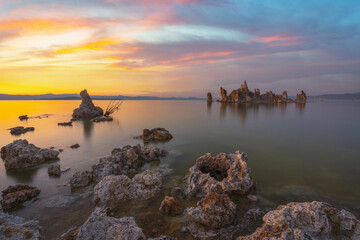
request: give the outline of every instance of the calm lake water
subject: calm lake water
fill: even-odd
[[[144,168],[173,168],[173,173],[165,179],[164,189],[161,194],[152,200],[129,202],[120,205],[116,217],[135,216],[139,226],[144,228],[147,237],[156,237],[164,233],[177,236],[182,217],[164,217],[157,212],[162,199],[175,186],[181,186],[183,178],[199,156],[209,152],[216,155],[221,152],[231,153],[239,150],[248,153],[248,164],[251,169],[251,175],[256,182],[258,202],[244,204],[248,206],[273,207],[291,201],[301,201],[322,200],[351,211],[359,217],[360,203],[360,101],[330,101],[310,102],[305,105],[285,104],[240,105],[236,104],[224,105],[217,103],[208,104],[202,101],[124,101],[119,112],[115,113],[113,122],[92,123],[88,122],[75,122],[72,127],[59,127],[56,123],[70,120],[73,109],[79,106],[80,101],[0,101],[1,116],[0,121],[0,146],[4,146],[17,139],[26,139],[37,146],[62,148],[65,150],[59,156],[62,169],[72,168],[59,178],[49,177],[47,171],[48,163],[20,172],[6,172],[4,165],[0,163],[0,189],[4,189],[10,185],[24,183],[41,188],[41,193],[35,201],[26,203],[25,207],[12,213],[28,219],[39,220],[48,239],[56,238],[71,227],[82,224],[88,217],[94,208],[92,202],[91,187],[72,193],[67,183],[74,172],[81,170],[90,170],[92,165],[98,162],[99,158],[110,154],[113,148],[144,143],[132,138],[141,134],[143,128],[165,127],[175,136],[171,141],[149,145],[168,150],[170,154],[157,165]],[[7,129],[16,126],[34,126],[36,131],[13,137]],[[17,117],[24,114],[43,117],[21,122]],[[97,105],[105,109],[108,101],[93,101]],[[196,206],[196,201],[181,202],[185,206]],[[74,150],[69,147],[78,142],[81,147]],[[242,203],[239,199],[238,207]]]

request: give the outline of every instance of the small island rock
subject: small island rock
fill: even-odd
[[[18,207],[24,202],[28,201],[32,199],[40,194],[40,189],[35,187],[28,186],[28,185],[19,184],[15,186],[10,186],[6,189],[2,191],[2,199],[0,202],[3,209],[7,211],[12,209],[16,209]]]
[[[48,170],[48,174],[51,176],[57,176],[57,177],[61,175],[61,169],[59,164],[51,164],[50,166],[49,164]]]
[[[172,139],[173,137],[170,133],[169,131],[164,128],[156,128],[149,130],[150,129],[145,129],[144,128],[143,133],[140,137],[144,142],[159,141],[166,141]]]
[[[28,116],[26,115],[22,115],[20,116],[19,117],[20,121],[27,120],[28,120]]]
[[[85,88],[80,94],[82,101],[79,108],[74,109],[73,114],[74,115],[72,115],[74,119],[89,119],[101,116],[103,115],[103,111],[101,108],[94,105],[91,98],[87,92],[87,91]]]
[[[23,126],[20,126],[12,128],[9,129],[11,134],[14,135],[18,135],[23,134],[30,131],[34,131],[36,129],[33,127],[28,127],[24,128]]]

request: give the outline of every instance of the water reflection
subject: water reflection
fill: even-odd
[[[91,121],[87,120],[88,121],[82,121],[83,126],[84,130],[84,133],[85,139],[89,140],[91,137],[93,131],[94,125],[95,124]]]
[[[296,105],[296,109],[300,116],[304,114],[306,103],[295,103]]]

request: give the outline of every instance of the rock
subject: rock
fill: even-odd
[[[260,89],[255,89],[254,92],[254,98],[252,98],[256,101],[259,101],[260,99],[261,94],[260,93]]]
[[[4,161],[5,168],[8,170],[11,169],[20,169],[35,166],[40,164],[46,161],[58,159],[57,157],[59,152],[54,150],[48,149],[41,149],[37,147],[32,144],[29,144],[27,140],[23,140],[19,139],[21,140],[16,140],[12,143],[8,144],[8,145],[1,148],[1,157]]]
[[[189,169],[189,171],[186,177],[186,195],[191,197],[194,196],[203,196],[209,192],[226,193],[236,192],[244,195],[250,192],[256,186],[250,176],[246,161],[247,161],[247,154],[238,151],[233,154],[228,154],[222,153],[213,158],[210,153],[208,153],[198,158],[195,165]]]
[[[45,239],[42,234],[42,229],[39,225],[37,221],[25,221],[23,218],[7,214],[7,213],[0,212],[0,239],[15,240],[43,240]]]
[[[103,115],[103,111],[100,107],[96,107],[93,103],[91,98],[87,92],[87,91],[85,88],[80,94],[82,101],[79,108],[74,109],[73,114],[74,115],[72,115],[74,119],[89,119],[101,116]]]
[[[204,198],[199,201],[196,208],[187,208],[186,213],[192,221],[210,228],[213,229],[217,229],[225,227],[231,225],[235,217],[236,210],[236,206],[230,199],[227,194],[220,194],[213,192],[207,194]]]
[[[19,118],[21,121],[26,120],[28,120],[28,116],[26,115],[23,115],[19,116]]]
[[[79,171],[74,174],[70,180],[70,185],[72,189],[74,189],[84,187],[92,183],[93,181],[93,177],[91,172],[87,171]]]
[[[144,142],[159,141],[164,141],[172,139],[173,137],[169,132],[169,131],[163,128],[156,128],[149,130],[150,129],[145,129],[144,128],[143,133],[140,137]]]
[[[179,202],[173,197],[165,196],[165,199],[163,200],[159,209],[160,212],[166,215],[167,215],[175,216],[180,214],[184,211],[183,210]]]
[[[90,121],[95,122],[102,122],[109,121],[113,121],[113,119],[114,118],[110,117],[101,116],[99,117],[94,118]]]
[[[255,202],[257,201],[257,199],[256,195],[250,194],[251,195],[247,195],[247,198],[252,201]]]
[[[227,92],[226,90],[221,87],[220,88],[221,102],[227,102],[228,101]]]
[[[18,208],[21,204],[32,199],[40,194],[40,189],[35,187],[28,186],[28,185],[19,184],[15,186],[10,186],[6,189],[2,191],[2,199],[0,202],[2,207],[5,211]]]
[[[250,235],[238,237],[238,240],[272,239],[288,240],[295,239],[303,240],[310,239],[355,239],[360,239],[360,221],[351,213],[345,210],[340,210],[332,207],[326,203],[313,201],[315,202],[294,203],[290,203],[286,205],[281,205],[275,210],[268,212],[263,218],[264,223],[261,227],[257,228],[255,232]]]
[[[183,190],[181,189],[183,188],[178,187],[174,187],[172,191],[172,195],[179,198],[185,198],[186,196]]]
[[[64,122],[58,123],[58,126],[72,126],[72,121],[68,121],[70,122]]]
[[[207,100],[208,102],[212,102],[213,100],[211,92],[208,92],[207,95]]]
[[[48,170],[48,174],[51,176],[55,176],[59,177],[61,174],[61,169],[59,164],[51,164],[50,166],[49,164]]]
[[[282,95],[282,99],[285,100],[289,99],[288,98],[288,96],[287,91],[283,91]]]
[[[86,240],[90,239],[105,240],[120,240],[124,239],[131,240],[145,240],[146,238],[143,233],[142,229],[137,226],[133,217],[125,217],[120,219],[107,216],[106,209],[102,208],[96,208],[92,214],[89,218],[83,225],[80,229],[77,236],[77,240]]]
[[[307,97],[304,91],[302,89],[301,93],[296,95],[296,102],[306,102],[307,98]]]
[[[78,144],[73,144],[75,145],[71,145],[72,150],[73,149],[76,149],[80,147],[80,145]]]
[[[16,127],[12,128],[9,129],[11,134],[14,135],[18,135],[23,134],[30,131],[34,131],[35,130],[34,127],[27,127],[25,128],[21,126]]]
[[[98,164],[92,166],[94,179],[95,182],[99,182],[103,177],[110,175],[129,175],[137,173],[138,169],[146,163],[154,161],[158,161],[161,157],[166,155],[166,152],[157,148],[149,147],[150,148],[141,147],[140,145],[132,146],[125,146],[122,148],[116,148],[111,152],[111,156],[101,158]]]
[[[77,234],[78,236],[79,229],[78,227],[74,227],[70,229],[59,237],[57,240],[76,240]]]
[[[161,237],[153,238],[149,238],[146,240],[179,240],[177,238],[169,236],[159,236]]]
[[[147,170],[142,173],[136,175],[132,180],[128,177],[124,175],[114,176],[108,176],[102,179],[94,188],[94,201],[97,205],[102,206],[107,206],[112,207],[122,201],[136,199],[140,198],[147,199],[151,198],[155,195],[160,192],[162,184],[162,177],[160,173]]]

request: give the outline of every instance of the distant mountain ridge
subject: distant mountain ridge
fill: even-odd
[[[81,99],[79,95],[80,94],[54,94],[48,93],[50,94],[32,95],[18,95],[0,94],[0,100],[79,100]],[[167,97],[145,96],[131,96],[119,95],[115,96],[97,95],[93,95],[91,96],[93,100],[203,100],[206,98],[188,97]]]

